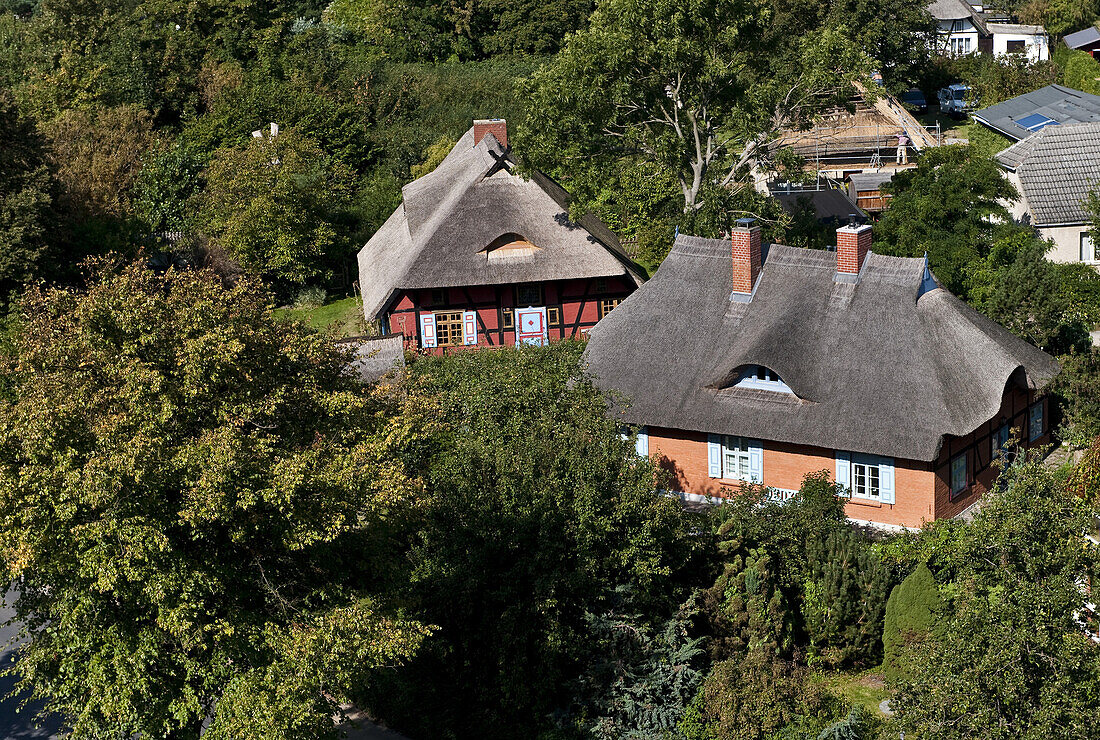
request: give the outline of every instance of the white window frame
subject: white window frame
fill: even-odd
[[[965,491],[969,486],[969,477],[967,453],[964,452],[951,458],[950,465],[950,485],[952,497]],[[961,473],[961,480],[958,480],[956,476]]]
[[[1045,413],[1043,401],[1039,401],[1029,408],[1028,421],[1028,432],[1029,442],[1033,442],[1043,435],[1045,428]],[[1036,425],[1036,418],[1038,422]]]
[[[721,469],[723,479],[752,481],[749,445],[744,437],[723,435],[721,439],[722,448]]]
[[[851,478],[850,489],[852,497],[868,500],[877,501],[882,501],[882,477],[881,465],[877,460],[854,454],[851,461]]]
[[[1082,262],[1088,264],[1095,264],[1100,262],[1097,258],[1096,253],[1095,244],[1092,238],[1090,231],[1086,230],[1079,233],[1079,257]]]

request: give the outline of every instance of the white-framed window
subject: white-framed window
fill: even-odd
[[[992,457],[996,458],[1007,453],[1007,449],[1010,433],[1010,428],[1007,423],[1002,425],[994,431],[991,442],[992,448]]]
[[[1043,401],[1039,402],[1031,406],[1029,410],[1029,441],[1034,441],[1041,437],[1045,431],[1044,426],[1045,422]]]
[[[968,36],[963,37],[955,37],[950,40],[951,53],[958,56],[969,54],[972,50],[972,39]]]
[[[951,491],[953,495],[960,493],[968,487],[967,456],[965,452],[953,458],[950,463]]]
[[[882,493],[882,479],[880,466],[869,460],[862,460],[857,456],[852,459],[852,496],[862,498],[880,500]]]
[[[727,435],[722,437],[722,478],[738,480],[751,480],[751,464],[748,444],[744,438],[740,437]]]
[[[742,369],[735,384],[736,387],[751,388],[787,393],[793,393],[789,386],[784,382],[776,372],[762,365],[751,365]]]
[[[1100,262],[1097,256],[1091,233],[1088,231],[1082,231],[1079,236],[1080,248],[1079,252],[1081,261],[1087,263],[1093,263]]]

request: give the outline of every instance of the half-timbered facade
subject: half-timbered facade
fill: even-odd
[[[477,121],[435,170],[403,188],[403,203],[358,254],[361,288],[367,321],[377,321],[384,334],[403,334],[407,347],[438,353],[461,347],[541,343],[569,337],[582,337],[641,283],[642,271],[626,256],[613,232],[591,214],[571,221],[567,193],[545,174],[535,171],[526,178],[514,173],[504,120]]]
[[[844,488],[848,516],[855,521],[895,527],[919,527],[923,522],[958,515],[978,501],[996,478],[995,460],[1016,450],[1050,442],[1050,408],[1042,389],[1058,370],[1054,359],[980,315],[939,286],[924,260],[873,254],[870,225],[838,228],[836,252],[762,244],[759,227],[747,222],[735,229],[730,241],[681,236],[656,274],[592,332],[586,354],[589,369],[600,386],[628,399],[622,410],[624,421],[640,428],[638,450],[654,458],[665,473],[664,485],[689,500],[708,501],[728,495],[744,484],[769,486],[781,498],[797,490],[806,474],[826,470]]]

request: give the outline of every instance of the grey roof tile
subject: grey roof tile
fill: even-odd
[[[1017,173],[1033,224],[1038,226],[1064,224],[1084,224],[1090,220],[1082,201],[1100,180],[1100,122],[1053,126],[1049,126],[999,153],[996,157],[1001,164]]]

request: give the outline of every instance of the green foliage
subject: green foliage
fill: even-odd
[[[47,232],[53,201],[53,189],[46,162],[44,143],[35,130],[33,123],[20,115],[6,91],[0,89],[0,305],[5,304],[10,293],[36,274],[47,247]]]
[[[980,736],[990,738],[1090,738],[1100,718],[1095,698],[1100,688],[1100,654],[1074,620],[1083,600],[1080,583],[1096,572],[1096,552],[1081,541],[1091,515],[1081,500],[1067,492],[1063,483],[1036,458],[1020,455],[987,498],[971,525],[961,530],[957,573],[948,591],[951,597],[943,615],[943,630],[912,647],[907,665],[911,677],[903,679],[892,703],[900,730],[933,740],[952,740]]]
[[[1058,48],[1054,53],[1053,58],[1061,68],[1061,76],[1060,83],[1065,86],[1092,94],[1100,94],[1100,62],[1086,52],[1078,50],[1073,50],[1060,44]]]
[[[803,584],[802,613],[809,639],[808,652],[811,660],[819,660],[830,666],[877,663],[878,647],[891,577],[890,571],[877,558],[865,536],[853,530],[835,530],[808,539],[805,548],[810,573]]]
[[[143,735],[194,738],[216,707],[209,737],[318,737],[329,734],[334,705],[373,668],[398,662],[415,650],[426,631],[416,623],[390,615],[373,597],[384,540],[379,536],[387,509],[407,499],[413,488],[391,457],[402,431],[388,421],[384,405],[345,373],[347,355],[299,324],[273,320],[267,294],[247,279],[228,291],[208,271],[156,274],[135,265],[115,274],[101,265],[87,292],[32,289],[23,298],[15,350],[2,368],[11,392],[0,404],[0,544],[7,577],[21,583],[14,612],[29,628],[17,668],[24,688],[87,737]],[[269,723],[242,730],[258,716]]]
[[[861,740],[864,736],[862,731],[866,724],[864,712],[859,706],[854,706],[845,718],[827,727],[817,736],[817,740]]]
[[[724,570],[713,586],[702,594],[699,605],[706,618],[712,657],[719,659],[733,655],[743,655],[746,651],[765,650],[773,654],[789,656],[794,648],[794,617],[791,606],[780,586],[774,563],[765,551],[754,548],[743,552],[739,542],[727,540],[719,547],[727,557]]]
[[[695,536],[693,523],[677,501],[653,494],[655,468],[637,456],[632,441],[620,439],[618,423],[607,415],[603,397],[578,370],[582,345],[565,341],[549,347],[465,352],[438,358],[419,358],[409,367],[409,393],[422,410],[408,421],[425,435],[402,454],[410,473],[425,483],[426,500],[422,515],[411,520],[409,562],[413,568],[405,598],[421,619],[441,627],[416,660],[370,696],[367,704],[410,733],[426,736],[528,737],[547,727],[552,712],[569,704],[568,683],[603,658],[586,637],[591,629],[584,613],[603,614],[617,604],[616,586],[630,591],[630,609],[646,615],[670,614],[689,592],[681,580],[710,538]]]
[[[586,614],[590,633],[587,637],[597,657],[580,678],[574,691],[578,704],[570,714],[566,727],[572,726],[580,735],[601,740],[645,740],[652,738],[679,740],[684,737],[678,729],[687,707],[696,694],[704,675],[699,669],[701,638],[690,638],[686,621],[679,614],[655,631],[637,617],[625,617],[613,613],[601,616]]]
[[[876,251],[905,257],[919,257],[927,253],[932,269],[948,290],[964,297],[966,273],[971,264],[987,255],[992,248],[996,219],[1009,220],[1009,214],[1001,202],[1015,199],[1015,190],[992,160],[974,155],[967,147],[951,146],[933,149],[923,154],[916,168],[901,172],[884,188],[894,196],[890,207],[875,226]]]
[[[1042,25],[1053,37],[1058,38],[1066,34],[1080,29],[1100,19],[1100,5],[1094,0],[1028,0],[1018,3],[1018,16],[1021,22],[1038,24]]]
[[[331,278],[334,264],[351,251],[347,230],[344,224],[354,181],[353,173],[310,140],[289,130],[274,137],[264,137],[243,148],[217,151],[204,175],[208,184],[198,200],[202,228],[215,244],[247,268],[285,287]]]
[[[971,87],[971,94],[981,107],[991,106],[1022,94],[1056,82],[1058,75],[1058,66],[1052,61],[1033,61],[1025,54],[971,54],[952,59],[951,66],[953,75]]]
[[[135,188],[135,211],[146,222],[153,233],[182,231],[191,225],[189,202],[196,194],[202,185],[201,174],[206,165],[206,156],[195,147],[179,141],[153,153],[146,159],[138,176]]]
[[[1044,257],[1051,244],[1038,238],[1031,229],[1018,228],[1008,231],[994,242],[988,254],[968,267],[966,295],[975,308],[1031,343],[1055,355],[1086,349],[1090,344],[1089,331],[1100,319],[1100,303],[1097,294],[1100,289],[1100,276],[1088,267],[1055,264]]]
[[[687,740],[767,740],[780,736],[804,737],[816,732],[836,710],[835,700],[809,681],[805,669],[764,649],[755,649],[742,656],[735,657],[715,664],[708,675],[682,727]]]
[[[925,563],[921,563],[916,569],[891,591],[886,607],[886,616],[883,634],[884,656],[883,666],[887,676],[893,680],[905,675],[904,653],[908,645],[930,636],[944,610],[944,603],[932,574]]]
[[[991,158],[1016,142],[1007,137],[975,121],[966,126],[966,135],[971,150],[977,157]]]
[[[567,160],[598,169],[613,162],[641,160],[674,176],[684,213],[696,212],[732,182],[745,181],[749,163],[763,158],[780,127],[801,125],[826,106],[849,99],[852,81],[866,71],[869,62],[846,33],[830,26],[788,36],[785,29],[773,28],[767,0],[699,0],[683,6],[658,0],[603,0],[592,15],[589,27],[571,36],[555,59],[536,73],[527,87],[533,109],[517,139],[534,166],[548,169]]]
[[[1066,443],[1078,448],[1088,447],[1100,434],[1100,353],[1091,347],[1059,358],[1063,370],[1052,384],[1052,391],[1055,395],[1062,413],[1062,427],[1058,434]]]

